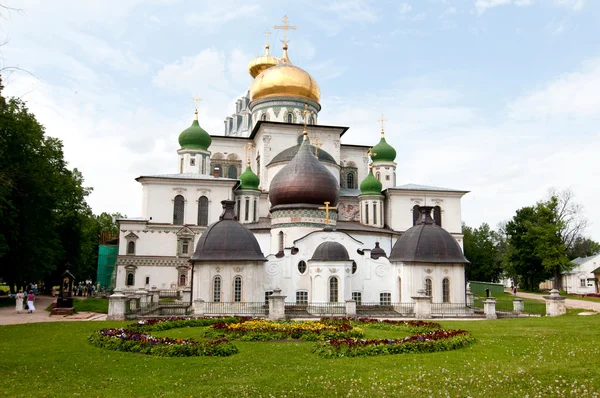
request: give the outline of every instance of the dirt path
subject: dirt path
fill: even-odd
[[[568,308],[584,309],[593,311],[600,312],[600,302],[593,302],[581,300],[571,299],[565,299],[565,306]],[[527,298],[532,299],[543,300],[543,295],[530,293],[526,293],[518,292],[516,297]]]
[[[30,314],[25,310],[18,315],[14,306],[0,308],[0,325],[20,324],[46,322],[65,321],[81,321],[102,320],[106,320],[106,314],[101,314],[86,312],[81,312],[73,315],[67,316],[58,315],[50,316],[50,313],[44,310],[56,299],[50,296],[43,296],[41,295],[36,297],[35,305],[36,311]]]

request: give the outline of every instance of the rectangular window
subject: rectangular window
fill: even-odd
[[[239,220],[240,216],[241,200],[238,199],[237,202],[237,210],[236,215],[238,218]]]
[[[273,293],[273,291],[265,291],[265,303],[267,306],[269,302],[269,298]]]
[[[377,224],[377,205],[375,201],[373,204],[373,224]]]
[[[580,287],[586,287],[586,280],[584,279],[580,279]]]
[[[390,305],[391,303],[391,293],[387,292],[383,292],[385,293],[380,293],[380,305]]]
[[[234,302],[241,302],[242,300],[242,279],[240,276],[236,276],[234,280]]]
[[[190,158],[190,166],[195,166],[195,158]]]
[[[308,304],[308,292],[306,291],[297,291],[296,294],[296,304]]]
[[[188,241],[183,241],[182,244],[182,254],[188,254],[189,246],[189,245]]]
[[[356,301],[356,305],[362,305],[362,293],[360,292],[352,292],[352,300]]]
[[[335,276],[330,279],[329,288],[329,302],[338,302],[338,280]]]
[[[206,174],[206,157],[204,156],[202,156],[202,174]]]
[[[145,279],[145,284],[148,285],[149,285],[150,281],[150,277],[148,275]]]
[[[254,202],[253,215],[253,222],[257,222],[258,221],[257,214],[257,201],[255,198]]]
[[[369,206],[367,202],[365,205],[365,224],[368,224],[369,222]]]
[[[248,221],[249,217],[249,204],[250,202],[248,198],[246,198],[245,201],[245,218],[244,216],[245,221]]]

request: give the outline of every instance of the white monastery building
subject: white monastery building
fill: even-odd
[[[180,134],[176,174],[146,175],[137,178],[143,189],[142,218],[120,219],[119,253],[116,270],[116,286],[127,292],[139,289],[191,289],[192,300],[211,302],[261,302],[276,289],[280,288],[287,301],[299,304],[353,301],[360,303],[409,303],[421,288],[437,303],[465,303],[465,279],[461,227],[461,198],[467,191],[412,184],[397,186],[396,151],[385,141],[382,117],[381,137],[372,148],[344,142],[348,127],[321,124],[319,114],[321,110],[319,85],[310,74],[291,62],[285,38],[281,57],[270,56],[268,44],[265,54],[252,60],[248,68],[253,80],[246,96],[237,101],[235,113],[225,118],[225,135],[211,135],[200,126],[197,113],[191,125]]]

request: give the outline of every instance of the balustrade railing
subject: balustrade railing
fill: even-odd
[[[473,309],[468,307],[465,303],[431,303],[431,312],[432,316],[437,317],[450,317],[467,316],[471,316],[475,313]]]
[[[393,317],[404,316],[402,317],[414,316],[414,303],[386,303],[382,304],[381,302],[364,302],[356,306],[357,316],[367,317],[371,316],[376,317],[382,317],[386,316]]]
[[[268,306],[263,302],[204,302],[204,313],[207,315],[234,315],[257,316],[263,316],[268,314]]]

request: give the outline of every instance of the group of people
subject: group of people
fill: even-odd
[[[19,290],[15,297],[16,299],[16,310],[19,315],[25,308],[29,313],[33,313],[35,310],[35,305],[34,305],[36,297],[33,290],[29,290],[28,294],[25,295],[22,290]]]

